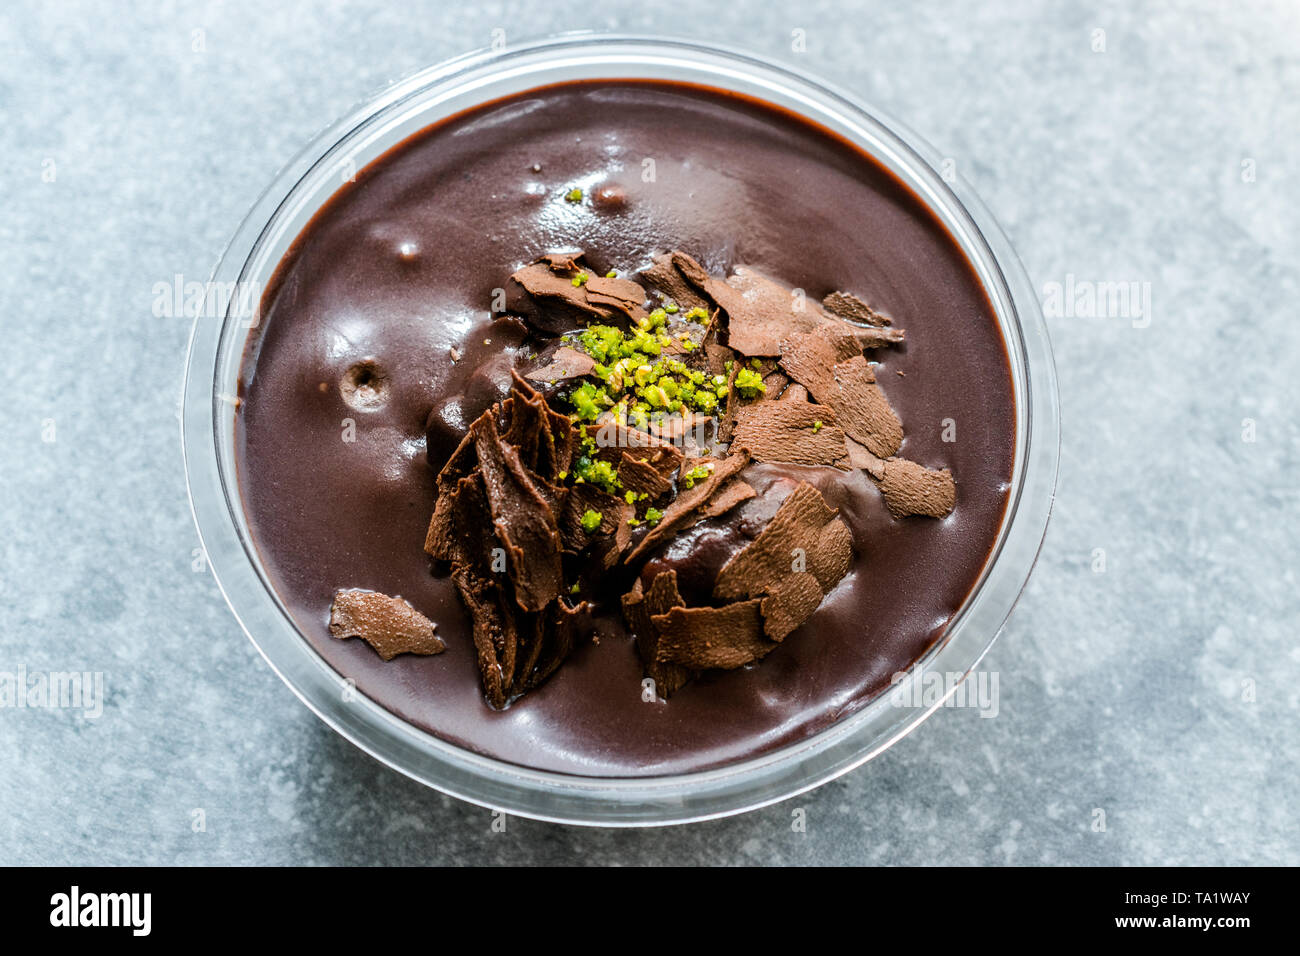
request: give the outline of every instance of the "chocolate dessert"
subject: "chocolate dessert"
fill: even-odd
[[[915,196],[865,154],[803,119],[732,94],[664,82],[590,82],[551,86],[473,109],[419,133],[370,164],[322,208],[283,258],[246,349],[236,430],[240,485],[251,535],[273,585],[308,641],[360,690],[405,719],[465,748],[532,767],[594,775],[652,775],[713,767],[808,736],[863,705],[933,645],[975,584],[999,531],[1016,437],[1008,358],[986,295],[955,242]]]

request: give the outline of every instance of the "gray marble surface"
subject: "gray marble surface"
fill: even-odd
[[[181,3],[124,5],[9,3],[0,17],[0,141],[3,145],[0,324],[10,378],[0,428],[0,672],[102,671],[105,701],[98,720],[69,709],[0,708],[0,863],[548,863],[1299,864],[1300,648],[1296,645],[1299,373],[1300,13],[1284,0],[1240,4],[1020,3],[678,3],[612,0],[598,4]],[[178,275],[202,280],[255,195],[315,131],[388,79],[488,42],[498,26],[513,40],[565,29],[669,30],[738,44],[823,74],[902,118],[955,161],[1003,224],[1036,284],[1134,281],[1149,291],[1151,317],[1053,316],[1065,439],[1056,512],[1036,575],[986,665],[1000,674],[1000,715],[944,710],[879,759],[810,795],[738,818],[673,830],[606,833],[514,819],[494,834],[488,812],[438,795],[384,768],[329,731],[279,682],[241,633],[210,576],[191,569],[197,541],[186,504],[176,411],[188,322],[151,314],[153,285]],[[792,51],[792,31],[806,30],[807,51]]]

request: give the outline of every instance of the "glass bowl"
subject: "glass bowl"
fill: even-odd
[[[685,40],[584,34],[469,54],[398,81],[325,130],[278,174],[242,222],[215,268],[191,335],[184,391],[182,434],[191,507],[211,569],[243,629],[276,673],[327,724],[377,759],[426,785],[483,806],[542,820],[602,826],[658,825],[714,818],[763,806],[811,789],[871,759],[913,729],[957,690],[917,695],[923,672],[967,675],[987,652],[1025,585],[1044,536],[1053,500],[1059,448],[1059,413],[1055,373],[1047,331],[1033,288],[1007,239],[968,185],[941,174],[942,157],[907,129],[845,93],[790,68],[739,51]],[[979,581],[944,633],[894,690],[925,705],[901,708],[887,692],[810,738],[718,769],[661,777],[596,778],[533,770],[470,752],[414,727],[355,690],[317,654],[298,630],[266,578],[249,535],[234,476],[234,405],[245,337],[256,318],[257,297],[295,237],[348,176],[411,134],[444,118],[501,97],[568,80],[633,78],[677,81],[739,92],[799,114],[852,142],[896,175],[934,212],[969,258],[990,299],[1008,349],[1015,399],[1017,437],[1011,487],[1003,523]]]

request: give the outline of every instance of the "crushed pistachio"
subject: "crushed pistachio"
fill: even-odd
[[[586,284],[589,278],[587,272],[579,272],[572,278],[571,282],[574,287],[580,287]]]
[[[590,509],[585,511],[580,520],[580,524],[583,530],[588,534],[594,533],[599,527],[603,518],[600,513]]]
[[[737,373],[734,383],[737,391],[746,399],[751,399],[760,393],[765,393],[766,387],[760,375],[752,369],[742,369]]]
[[[663,512],[654,507],[648,507],[645,513],[645,521],[652,527],[657,525],[663,516]]]
[[[708,477],[712,474],[713,468],[712,463],[704,463],[693,468],[682,476],[681,483],[685,489],[690,489],[694,487],[695,483]]]
[[[689,321],[694,321],[707,322],[709,315],[707,310],[702,307],[697,306],[692,308],[685,314],[684,318]]]
[[[565,194],[565,201],[572,203],[577,203],[582,201],[583,197],[583,192],[581,188],[575,187]]]
[[[704,372],[690,368],[677,359],[663,356],[663,347],[672,343],[666,334],[650,334],[666,320],[666,311],[658,309],[642,319],[640,325],[629,332],[611,326],[591,325],[572,338],[596,363],[591,373],[601,384],[586,383],[569,394],[578,420],[594,421],[603,409],[613,409],[619,421],[646,429],[652,411],[679,412],[689,408],[710,414],[718,407],[718,399],[726,397],[725,378],[719,377],[711,384]]]
[[[618,489],[622,487],[614,468],[609,462],[596,457],[597,450],[595,440],[589,435],[585,435],[582,440],[583,450],[573,465],[574,483],[591,483],[611,494],[616,494]]]

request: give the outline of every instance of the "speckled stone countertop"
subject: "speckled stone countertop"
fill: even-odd
[[[173,4],[156,13],[83,4],[11,4],[0,24],[0,140],[3,146],[0,324],[10,379],[0,429],[0,673],[103,672],[103,714],[93,720],[74,709],[0,707],[0,863],[746,863],[1055,864],[1300,863],[1300,644],[1296,381],[1300,379],[1300,189],[1300,14],[1288,3],[1091,4],[937,3],[918,11],[896,3],[697,4],[613,0],[600,4]],[[248,643],[196,555],[178,440],[177,401],[189,320],[153,314],[154,284],[206,278],[221,248],[263,185],[319,129],[385,81],[489,42],[498,27],[512,40],[571,29],[665,30],[748,47],[823,75],[904,120],[950,158],[998,217],[1047,301],[1061,385],[1064,438],[1056,511],[1035,577],[984,667],[1001,679],[998,716],[945,709],[880,758],[809,795],[734,819],[662,831],[601,832],[512,819],[497,833],[490,813],[432,792],[383,767],[332,732],[295,699]],[[1143,309],[1052,309],[1056,291],[1137,282]]]

